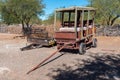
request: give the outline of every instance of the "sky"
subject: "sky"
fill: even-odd
[[[45,15],[41,16],[42,20],[48,19],[46,18],[50,15],[49,14],[53,13],[55,9],[62,7],[66,7],[77,6],[86,6],[88,4],[88,0],[43,0],[43,4],[45,4],[46,8],[45,6],[44,12],[45,10]]]

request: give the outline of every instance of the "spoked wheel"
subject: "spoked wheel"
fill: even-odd
[[[85,54],[86,50],[86,44],[85,43],[81,43],[79,47],[79,54]]]
[[[92,42],[92,47],[95,48],[97,47],[97,39],[95,37]]]

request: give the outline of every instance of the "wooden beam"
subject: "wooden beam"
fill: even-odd
[[[94,13],[93,18],[92,22],[93,20],[93,25],[92,23],[93,28],[92,29],[93,37],[95,37],[95,29],[94,20],[95,16],[94,16],[96,13],[95,11]]]
[[[87,24],[87,35],[88,35],[89,23],[90,15],[90,11],[88,9],[88,13]]]
[[[69,12],[69,17],[68,21],[69,21],[68,25],[70,28],[70,22],[71,16],[71,12]]]
[[[75,8],[75,19],[74,23],[75,31],[76,38],[77,40],[77,35],[78,37],[77,32],[77,8]]]
[[[80,11],[84,10],[85,11],[89,11],[87,10],[93,11],[97,10],[96,9],[92,7],[68,7],[70,8],[66,8],[56,9],[56,11],[60,12],[64,11],[68,12],[69,11],[74,11],[76,9]]]
[[[84,10],[82,10],[82,17],[81,24],[82,22],[81,27],[81,38],[83,38],[83,28],[84,24],[83,26],[84,18]]]
[[[62,25],[63,28],[64,26],[64,12],[61,12],[62,16],[62,21],[61,19]]]

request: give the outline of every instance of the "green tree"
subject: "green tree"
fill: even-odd
[[[89,0],[90,4],[89,6],[95,7],[97,9],[96,14],[96,21],[101,24],[107,25],[111,25],[110,26],[114,24],[114,23],[120,16],[120,5],[119,7],[120,3],[120,0]]]
[[[54,24],[54,13],[53,13],[49,15],[47,19],[43,21],[43,24]]]
[[[21,23],[22,25],[22,26],[24,33],[26,32],[25,29],[29,29],[30,27],[30,22],[33,18],[37,18],[38,20],[38,14],[39,16],[43,14],[44,3],[43,5],[42,0],[1,0],[1,1],[3,4],[1,10],[2,20],[8,24],[15,23]]]
[[[53,13],[49,14],[49,15],[47,19],[43,21],[43,24],[54,24],[54,13]],[[61,20],[60,19],[60,14],[59,12],[56,16],[57,21]]]

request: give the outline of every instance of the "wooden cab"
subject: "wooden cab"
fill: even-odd
[[[89,44],[93,43],[93,39],[95,34],[94,17],[95,13],[95,9],[91,7],[69,7],[71,8],[67,8],[57,9],[55,12],[54,27],[55,33],[55,37],[54,35],[57,45],[57,47],[58,49],[64,45],[69,43],[70,44],[63,48],[70,49],[78,49],[80,53],[84,53],[83,52],[84,50],[83,46],[81,46],[81,44],[85,46],[88,44]],[[60,26],[56,26],[56,24],[57,20],[61,21],[60,22],[61,24]],[[59,17],[59,18],[60,19],[56,19],[58,18],[57,16],[60,16]],[[58,15],[57,14],[58,12],[60,14]],[[55,28],[58,27],[59,27],[59,29]],[[81,47],[82,48],[82,52],[81,51]]]

